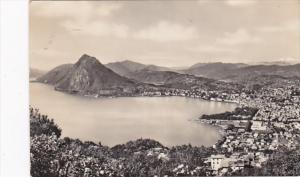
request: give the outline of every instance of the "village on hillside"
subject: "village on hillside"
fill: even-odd
[[[246,169],[263,169],[265,164],[269,162],[279,149],[285,148],[289,151],[297,149],[300,144],[300,91],[296,85],[290,85],[280,88],[266,87],[258,91],[254,91],[244,90],[239,93],[225,90],[220,91],[206,90],[198,88],[193,90],[179,89],[171,88],[167,89],[143,92],[140,96],[177,96],[190,97],[215,101],[223,101],[236,103],[238,106],[234,111],[210,115],[203,115],[196,120],[200,123],[206,123],[218,127],[222,137],[216,144],[209,148],[200,147],[200,149],[191,146],[175,147],[171,150],[161,145],[156,145],[149,147],[148,140],[141,140],[141,144],[136,144],[130,148],[127,144],[119,147],[126,148],[118,152],[121,157],[126,159],[133,163],[133,168],[138,163],[148,163],[149,158],[154,159],[159,161],[148,165],[152,166],[154,176],[160,168],[160,176],[189,175],[214,175],[219,176],[226,175],[240,174]],[[48,143],[43,135],[42,137],[36,136],[32,137],[32,156],[36,156],[35,152],[40,148],[37,144],[41,141]],[[108,168],[109,161],[106,167],[98,172],[101,176],[111,174],[124,174],[121,169],[114,169]],[[101,153],[106,153],[105,157],[110,159],[115,149],[110,150],[104,147],[92,145],[100,149]],[[127,151],[136,158],[140,158],[144,156],[148,160],[140,162],[134,162],[123,154]],[[183,155],[187,158],[196,158],[202,165],[184,160]],[[86,166],[84,174],[90,174],[94,173],[95,168]],[[60,139],[49,137],[54,143]],[[33,116],[41,115],[32,110]],[[189,154],[197,152],[201,154],[197,155]],[[69,172],[61,171],[62,175]],[[142,151],[141,147],[148,147]],[[159,164],[164,164],[164,166],[158,167]],[[42,116],[45,122],[46,116]],[[115,159],[117,162],[122,164],[119,160]],[[92,162],[103,166],[98,162]],[[77,162],[73,160],[69,163]],[[84,156],[83,159],[88,158]]]

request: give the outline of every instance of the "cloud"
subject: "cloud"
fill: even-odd
[[[120,3],[110,2],[105,1],[105,2],[95,4],[92,2],[82,1],[78,1],[75,3],[71,1],[34,1],[36,2],[32,2],[30,7],[30,11],[33,15],[45,17],[50,18],[64,18],[80,20],[88,20],[92,18],[111,15],[114,11],[116,11],[121,8],[121,4]]]
[[[227,4],[228,6],[237,7],[244,7],[252,5],[256,3],[256,1],[254,0],[227,0],[223,2],[225,2],[225,4]]]
[[[148,28],[138,31],[135,37],[139,39],[144,39],[162,42],[173,41],[181,41],[193,39],[197,38],[198,36],[197,32],[195,28],[191,26],[186,26],[178,24],[168,22],[164,21],[162,21],[157,24]]]
[[[260,27],[257,28],[258,31],[265,32],[289,32],[293,31],[298,32],[300,31],[300,24],[299,20],[293,20],[285,22],[283,24],[275,26],[275,25],[266,26]]]
[[[191,49],[194,51],[200,52],[211,53],[216,53],[214,52],[223,53],[233,53],[238,52],[235,49],[229,48],[224,47],[215,45],[211,45],[207,46],[198,46],[194,48]]]
[[[112,15],[116,11],[122,7],[120,3],[104,1],[106,2],[97,2],[77,1],[76,3],[69,1],[55,1],[47,2],[39,1],[32,3],[31,11],[34,15],[43,17],[48,19],[51,18],[56,18],[58,24],[59,24],[72,34],[78,35],[79,34],[85,35],[100,36],[111,36],[123,38],[127,37],[128,33],[128,27],[125,25],[113,23],[112,21],[105,21],[106,17]]]
[[[211,43],[200,43],[195,45],[191,45],[187,47],[187,50],[190,51],[198,53],[213,54],[217,54],[215,53],[221,54],[219,53],[226,54],[234,54],[238,52],[237,48],[234,46],[230,46],[222,44],[215,42]]]
[[[66,51],[54,49],[52,48],[48,49],[36,49],[31,51],[30,54],[36,56],[44,56],[46,58],[54,58],[58,56],[63,57],[67,57],[69,55]]]
[[[46,50],[44,49],[31,49],[30,52],[30,65],[33,67],[38,68],[44,70],[48,70],[53,68],[61,64],[69,63],[72,61],[65,61],[66,59],[70,59],[73,53],[69,53],[65,50],[61,49],[50,48]],[[64,61],[66,62],[61,62]]]
[[[236,31],[232,33],[230,33],[226,32],[222,38],[217,39],[217,43],[229,45],[236,45],[248,43],[258,43],[262,41],[261,38],[257,37],[258,36],[250,35],[250,33],[246,30],[241,28]]]
[[[198,4],[200,5],[204,5],[210,2],[213,2],[210,0],[197,0]]]
[[[129,29],[126,25],[107,22],[101,21],[95,21],[87,23],[79,21],[75,21],[74,20],[70,21],[62,22],[61,25],[72,34],[76,35],[80,34],[84,35],[99,36],[107,36],[114,37],[125,38],[127,37],[129,33]]]
[[[95,13],[101,16],[108,16],[110,15],[115,11],[119,10],[121,7],[121,5],[120,4],[116,4],[111,2],[108,3],[106,0],[105,5],[99,6],[97,7],[95,12],[97,12]]]

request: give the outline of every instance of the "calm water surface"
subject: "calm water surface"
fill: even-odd
[[[56,91],[50,86],[38,83],[30,83],[30,104],[39,109],[43,113],[54,119],[57,124],[62,128],[62,137],[66,136],[83,140],[89,140],[111,146],[140,138],[149,138],[154,139],[167,146],[187,144],[208,146],[214,144],[220,136],[214,127],[194,121],[198,117],[203,114],[219,113],[232,110],[237,106],[234,104],[217,102],[213,102],[197,99],[178,97],[134,97],[112,98],[90,98],[72,95]]]

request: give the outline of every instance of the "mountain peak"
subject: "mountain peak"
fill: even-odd
[[[133,63],[133,61],[127,59],[120,62],[127,63]]]
[[[145,66],[145,65],[134,61],[128,60],[124,60],[119,63],[122,63],[124,64],[127,65],[125,64],[130,65],[134,65]]]
[[[75,64],[75,65],[79,66],[80,65],[95,64],[100,64],[100,63],[95,57],[87,55],[88,54],[83,54]]]
[[[126,92],[130,92],[134,90],[136,86],[136,82],[121,76],[117,74],[103,65],[94,57],[84,54],[79,59],[73,66],[73,64],[65,66],[63,65],[57,67],[47,73],[38,79],[39,82],[48,83],[54,85],[57,90],[66,91],[66,92],[84,94],[91,94],[110,95],[117,92],[124,95],[126,89]]]

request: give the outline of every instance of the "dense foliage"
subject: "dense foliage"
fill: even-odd
[[[33,109],[35,108],[30,107],[30,136],[32,137],[36,135],[41,135],[43,134],[48,135],[52,135],[53,133],[58,137],[60,137],[61,133],[61,129],[54,123],[53,119],[48,119],[48,117],[49,116],[40,114],[38,109]]]
[[[277,152],[273,154],[271,158],[264,164],[262,168],[252,167],[246,168],[242,170],[232,173],[227,174],[229,177],[230,175],[237,176],[299,176],[300,172],[300,151],[299,149],[295,150],[289,150],[285,148],[287,147],[281,147]]]
[[[242,107],[237,107],[234,111],[230,112],[227,111],[227,112],[217,114],[205,115],[207,114],[202,115],[201,119],[205,119],[220,120],[239,120],[244,119],[249,120],[256,114],[258,110],[257,108],[246,107],[240,108]]]
[[[208,167],[203,161],[212,154],[218,154],[217,150],[210,147],[196,147],[189,145],[176,146],[168,148],[156,141],[148,139],[139,139],[135,141],[130,141],[125,144],[117,145],[112,148],[91,142],[83,142],[77,139],[65,138],[59,138],[61,134],[61,129],[51,120],[46,116],[39,113],[38,109],[30,108],[31,144],[31,175],[34,177],[58,177],[65,176],[72,177],[117,176],[201,176],[210,175]],[[249,167],[242,170],[233,172],[229,171],[226,175],[231,176],[269,176],[274,175],[278,176],[289,175],[291,176],[300,174],[300,150],[294,150],[290,151],[282,147],[277,153],[273,154],[272,158],[265,163],[262,168],[253,167]],[[222,138],[219,143],[225,140]]]
[[[164,146],[156,141],[148,139],[139,139],[135,141],[131,141],[125,144],[115,146],[111,148],[90,142],[83,142],[77,139],[65,138],[59,138],[61,134],[61,129],[51,120],[46,116],[40,114],[38,109],[30,108],[31,140],[31,173],[33,177],[49,177],[72,176],[84,177],[105,176],[182,176],[194,176],[205,175],[207,171],[203,159],[208,157],[216,151],[212,148],[200,147],[194,147],[190,145],[177,146],[169,148]]]

